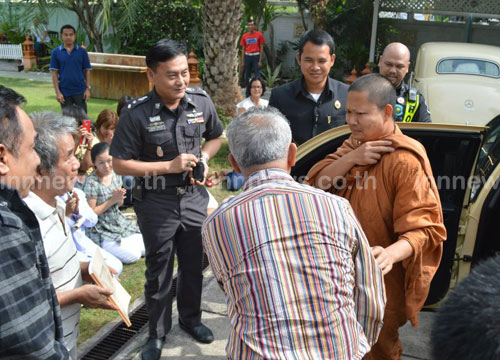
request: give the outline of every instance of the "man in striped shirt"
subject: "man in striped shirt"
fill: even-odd
[[[230,152],[229,159],[234,169],[247,177],[244,192],[224,202],[205,222],[203,228],[203,242],[213,271],[227,296],[228,312],[232,328],[226,349],[229,359],[361,359],[376,341],[382,325],[385,302],[385,295],[382,273],[373,256],[366,238],[348,202],[340,198],[294,181],[288,173],[295,162],[296,145],[292,143],[290,127],[283,115],[274,109],[255,108],[234,119],[227,128]]]
[[[36,181],[25,201],[35,215],[40,225],[40,229],[53,283],[61,309],[61,313],[64,337],[64,343],[70,354],[72,360],[77,360],[77,340],[79,333],[79,325],[81,305],[91,308],[118,309],[103,296],[108,296],[113,292],[92,284],[83,285],[82,277],[88,281],[92,281],[88,275],[88,263],[80,263],[76,247],[72,239],[72,233],[65,220],[66,212],[75,212],[71,202],[72,196],[66,203],[58,197],[74,189],[79,164],[74,155],[75,142],[73,136],[77,131],[75,119],[52,112],[45,111],[31,114],[37,137],[35,144],[35,149],[40,158],[40,164]]]

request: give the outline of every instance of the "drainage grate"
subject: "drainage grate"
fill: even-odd
[[[140,332],[143,327],[147,324],[148,320],[146,305],[144,304],[133,312],[130,318],[132,325],[129,329],[122,321],[115,327],[92,348],[83,356],[79,359],[84,360],[103,360],[108,359],[118,352],[136,335]]]
[[[132,326],[128,329],[122,320],[114,327],[95,345],[80,358],[80,360],[106,360],[111,358],[127,345],[129,341],[139,333],[148,322],[148,316],[146,306],[146,304],[143,304],[130,315]],[[176,296],[176,289],[177,277],[175,276],[172,283],[173,298]],[[209,264],[206,254],[204,254],[203,261],[203,270],[206,270]]]

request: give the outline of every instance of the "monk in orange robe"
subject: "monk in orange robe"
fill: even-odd
[[[440,263],[442,252],[442,243],[446,238],[439,195],[425,149],[419,142],[402,134],[393,119],[393,108],[397,97],[390,82],[378,73],[361,77],[350,86],[346,106],[347,113],[346,120],[352,133],[337,151],[315,165],[309,171],[307,180],[310,184],[348,199],[363,228],[372,247],[372,252],[384,274],[387,301],[383,327],[378,340],[366,357],[370,360],[401,359],[402,350],[398,330],[409,319],[414,327],[418,325],[418,315],[428,294],[431,281]]]

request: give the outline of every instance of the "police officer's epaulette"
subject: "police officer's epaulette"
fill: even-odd
[[[203,95],[201,96],[209,97],[208,93],[200,87],[188,87],[187,89],[186,87],[186,92],[190,94]]]
[[[141,97],[137,98],[136,98],[130,101],[127,106],[128,109],[131,109],[139,105],[144,103],[151,98],[152,94],[148,94]]]

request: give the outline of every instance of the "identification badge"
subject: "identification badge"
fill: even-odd
[[[161,131],[166,130],[166,126],[165,123],[161,122],[157,122],[159,123],[153,123],[148,126],[147,125],[147,130],[149,133]]]
[[[161,121],[161,119],[160,115],[155,116],[149,117],[149,121],[152,122],[156,122]]]
[[[157,146],[156,153],[158,157],[163,157],[164,155],[163,151],[161,147],[162,146]]]
[[[339,100],[336,100],[334,104],[335,109],[338,109],[336,110],[340,109],[341,105],[341,104]]]

